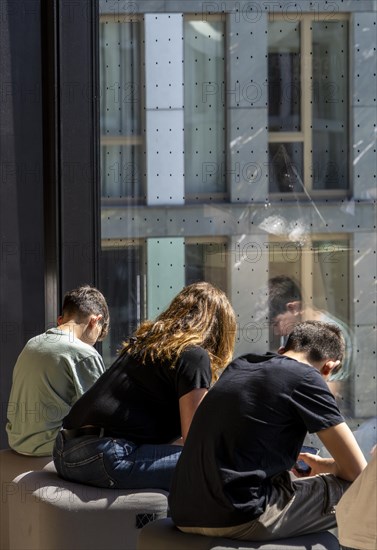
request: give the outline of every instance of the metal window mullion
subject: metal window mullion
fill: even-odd
[[[304,16],[301,22],[301,32],[300,36],[301,44],[301,120],[302,122],[301,129],[304,136],[303,151],[303,179],[305,188],[307,192],[312,192],[312,93],[313,89],[312,82],[312,43],[311,18]],[[313,265],[314,261],[313,246],[313,239],[310,238],[304,248],[301,257],[301,275],[302,297],[307,307],[311,309],[313,306]],[[303,320],[307,320],[304,313]]]
[[[145,33],[144,16],[143,16],[140,23],[139,36],[139,51],[138,51],[140,63],[139,72],[139,84],[138,97],[140,102],[138,115],[140,122],[140,134],[141,138],[142,154],[139,158],[140,173],[139,174],[140,179],[139,186],[139,195],[146,198],[147,194],[146,165],[146,108],[145,110],[146,102],[146,86],[145,63]],[[144,308],[146,308],[146,292],[144,293]],[[146,309],[143,314],[145,319]]]
[[[311,308],[313,305],[313,264],[314,260],[313,247],[313,242],[310,238],[307,243],[304,247],[301,256],[301,276],[302,294],[302,298],[308,308]],[[305,313],[306,307],[303,308],[304,314],[303,320],[309,320],[305,318]]]
[[[305,188],[309,193],[312,189],[312,96],[313,92],[312,79],[312,41],[311,22],[310,17],[304,17],[301,22],[301,31],[300,35],[301,47],[301,129],[304,136],[303,155],[303,179]]]
[[[138,22],[142,21],[143,17],[142,14],[136,14],[138,13],[129,14],[123,13],[118,16],[118,17],[114,14],[103,14],[99,16],[99,23],[115,23],[120,24]]]
[[[142,145],[143,139],[141,135],[114,135],[110,135],[106,134],[101,136],[101,146],[131,146]]]
[[[303,132],[270,132],[268,137],[268,141],[271,143],[292,143],[303,142],[304,140],[304,136]]]

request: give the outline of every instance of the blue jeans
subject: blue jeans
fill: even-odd
[[[124,439],[87,435],[71,439],[66,441],[60,432],[56,439],[53,451],[53,460],[58,473],[64,479],[103,488],[126,489],[140,489],[149,488],[169,490],[173,473],[182,449],[180,445],[149,444],[137,445]]]

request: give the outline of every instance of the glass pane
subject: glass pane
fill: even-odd
[[[312,286],[313,318],[317,318],[319,312],[319,320],[334,323],[340,327],[345,338],[346,346],[346,353],[343,360],[342,369],[339,373],[330,378],[332,388],[338,399],[338,403],[344,414],[349,415],[353,408],[351,389],[351,379],[353,375],[352,366],[354,346],[354,338],[350,320],[350,304],[348,298],[350,291],[349,270],[350,250],[348,241],[324,240],[313,241],[313,281]]]
[[[317,320],[334,323],[342,330],[346,343],[346,353],[341,370],[330,379],[340,407],[345,414],[349,414],[353,407],[351,390],[352,378],[352,357],[354,349],[354,338],[351,326],[350,307],[348,298],[350,291],[350,276],[349,271],[350,253],[349,240],[314,240],[303,245],[298,242],[289,242],[270,243],[269,268],[269,317],[271,322],[270,345],[275,349],[282,345],[293,326],[302,320]],[[311,277],[303,276],[309,272]]]
[[[185,195],[194,198],[198,195],[207,196],[225,193],[226,189],[225,175],[226,171],[225,162],[226,157],[225,138],[225,102],[224,23],[212,21],[186,20],[184,28],[184,80],[185,152]]]
[[[302,177],[303,169],[303,145],[300,143],[270,143],[269,148],[269,188],[270,192],[288,193],[299,192],[304,192]]]
[[[350,316],[350,304],[347,298],[350,290],[349,285],[349,261],[350,249],[348,241],[324,240],[313,241],[313,302],[316,307],[327,310],[336,317],[346,322],[349,322]]]
[[[300,131],[300,35],[299,22],[275,21],[269,23],[268,30],[268,81],[269,97],[268,110],[270,131]]]
[[[101,150],[101,171],[102,193],[102,198],[135,199],[139,199],[142,191],[140,184],[141,180],[140,167],[140,147],[136,146],[108,146],[102,145]]]
[[[313,35],[313,105],[312,109],[313,117],[313,189],[345,189],[349,188],[348,171],[348,88],[347,22],[318,21],[313,23],[312,31]]]
[[[226,268],[226,256],[227,250],[226,243],[210,242],[190,242],[185,244],[185,272],[186,284],[205,280],[212,283],[226,292],[227,289],[226,280],[227,273]]]
[[[277,281],[277,277],[283,276],[297,284],[301,287],[302,273],[302,267],[301,263],[302,253],[302,248],[300,244],[296,242],[269,242],[269,281]],[[280,293],[276,282],[268,294],[269,300],[266,306],[267,310],[264,315],[270,320],[270,346],[272,350],[277,350],[284,342],[286,338],[286,333],[289,332],[292,320],[283,318],[276,319],[285,311],[287,302],[283,296],[283,289]],[[288,301],[292,301],[299,298],[293,292]],[[289,324],[287,328],[283,327],[285,323]]]
[[[101,180],[103,197],[139,198],[142,194],[141,165],[141,150],[142,146],[141,129],[141,120],[140,49],[140,22],[120,23],[114,22],[114,18],[108,21],[104,20],[100,24],[100,121],[102,156]]]
[[[145,318],[144,310],[145,306],[145,278],[143,269],[144,261],[144,247],[140,244],[125,245],[120,243],[112,245],[107,245],[102,251],[100,260],[101,276],[101,289],[106,297],[109,306],[111,318],[109,336],[102,342],[102,348],[105,364],[110,365],[121,346],[122,341],[133,333],[138,323]]]

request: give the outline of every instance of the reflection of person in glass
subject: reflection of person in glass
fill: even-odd
[[[336,397],[340,406],[344,409],[349,407],[349,401],[346,380],[349,378],[351,366],[353,347],[353,340],[349,328],[339,319],[335,317],[328,312],[313,307],[306,304],[303,299],[300,287],[294,279],[285,275],[279,275],[270,279],[268,283],[269,289],[269,317],[273,325],[274,334],[282,337],[282,343],[297,323],[306,320],[314,320],[336,324],[342,331],[346,345],[345,355],[342,364],[337,371],[332,374],[328,382],[330,388]]]
[[[128,489],[151,488],[169,489],[172,474],[186,438],[195,411],[217,375],[232,358],[236,329],[235,314],[226,296],[222,291],[207,283],[201,282],[187,286],[173,300],[168,308],[158,316],[156,320],[143,322],[122,349],[120,356],[91,389],[78,401],[63,422],[63,429],[57,436],[53,457],[58,472],[63,478],[100,487],[123,488]]]

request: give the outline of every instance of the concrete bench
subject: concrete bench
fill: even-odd
[[[58,477],[52,462],[39,471],[32,471],[16,476],[7,490],[9,523],[9,545],[7,550],[65,550],[69,549],[80,550],[136,550],[138,536],[144,524],[167,516],[167,492],[155,490],[130,491],[111,489],[103,489],[66,481]]]
[[[9,547],[9,512],[8,503],[10,496],[9,492],[13,492],[12,483],[13,479],[20,474],[23,473],[41,469],[51,461],[51,457],[31,457],[20,455],[9,449],[0,450],[0,485],[1,489],[0,510],[0,546],[1,550],[7,550]]]
[[[297,537],[286,539],[276,540],[272,542],[246,542],[217,537],[209,537],[198,535],[183,533],[176,528],[170,518],[166,518],[155,522],[144,527],[141,531],[138,543],[137,550],[229,550],[233,549],[242,550],[328,550],[339,550],[339,544],[337,538],[329,532],[323,532]]]

